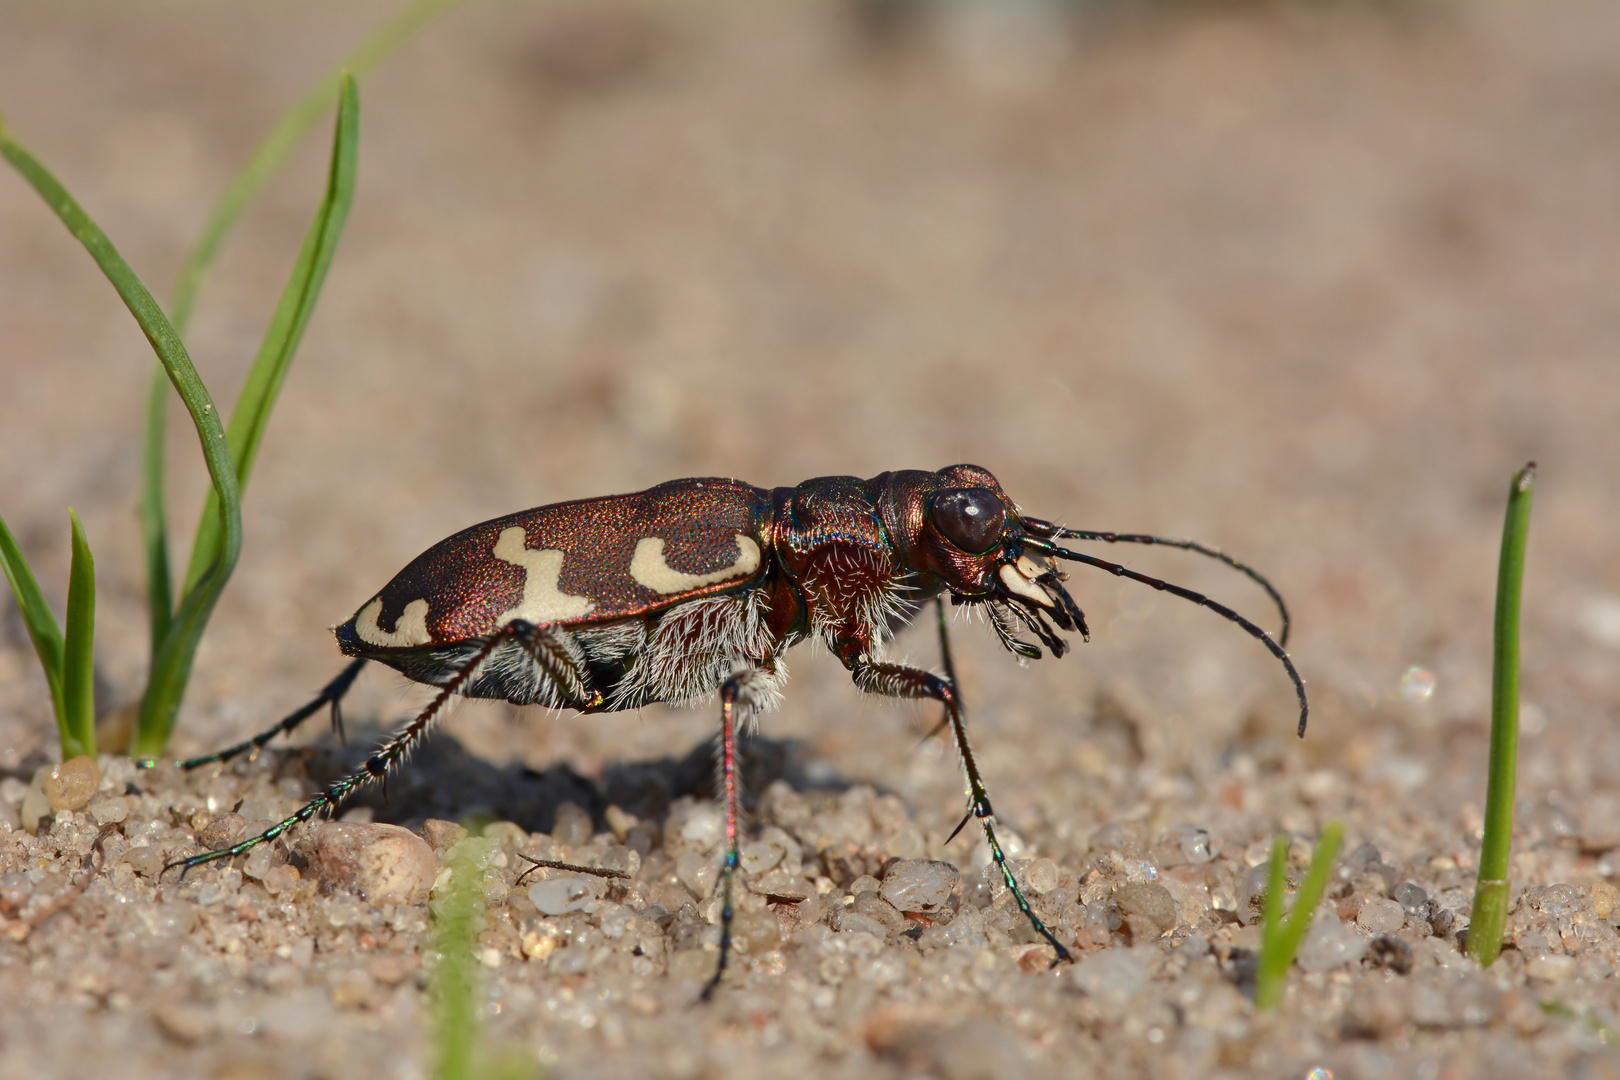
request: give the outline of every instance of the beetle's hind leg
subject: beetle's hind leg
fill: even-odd
[[[227,762],[245,753],[255,753],[279,735],[290,734],[306,720],[326,706],[330,706],[334,731],[343,737],[341,703],[367,661],[365,657],[353,661],[310,702],[268,729],[247,740],[212,754],[189,759],[179,762],[181,769],[190,770],[207,764]],[[154,762],[148,761],[140,764],[150,767]]]
[[[449,679],[442,683],[430,703],[410,722],[399,729],[356,770],[335,782],[290,816],[260,834],[223,849],[177,860],[164,867],[164,871],[180,867],[182,876],[197,866],[220,860],[228,860],[281,837],[291,829],[323,813],[333,812],[361,788],[385,779],[390,769],[410,754],[423,739],[451,696],[466,691],[481,675],[486,664],[499,647],[514,639],[533,656],[535,664],[549,675],[561,661],[548,644],[552,639],[544,628],[517,619],[486,638]],[[558,682],[572,698],[587,703],[601,700],[583,669],[570,669],[563,673],[571,677],[569,683]],[[363,660],[356,660],[327,690],[356,675]],[[313,713],[325,697],[298,716],[299,721]],[[264,736],[266,740],[282,729],[280,725]]]

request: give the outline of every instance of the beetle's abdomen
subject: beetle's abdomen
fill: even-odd
[[[517,619],[540,625],[582,626],[649,614],[684,600],[745,586],[761,577],[768,561],[769,494],[731,479],[678,480],[638,493],[555,504],[488,521],[447,538],[417,558],[335,632],[345,652],[383,657],[396,650],[418,650],[478,639]]]

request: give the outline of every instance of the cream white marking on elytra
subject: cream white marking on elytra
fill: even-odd
[[[659,537],[646,537],[638,541],[628,571],[633,580],[650,590],[668,595],[691,590],[712,584],[749,576],[759,567],[761,554],[759,546],[753,539],[743,534],[734,534],[740,556],[729,566],[707,574],[688,574],[670,567],[664,557],[665,540]]]
[[[430,604],[424,599],[415,599],[408,603],[396,621],[395,630],[391,632],[381,630],[377,622],[383,605],[382,597],[378,597],[363,608],[355,620],[356,635],[363,641],[379,647],[402,648],[425,645],[433,641],[425,623]]]
[[[1044,607],[1055,609],[1056,605],[1052,597],[1023,574],[1012,564],[1002,564],[998,572],[1000,579],[1010,592],[1024,597]]]
[[[526,532],[521,526],[511,526],[501,532],[492,550],[495,558],[520,566],[526,571],[523,597],[516,606],[499,616],[495,625],[500,628],[518,618],[540,626],[583,616],[595,609],[595,603],[587,597],[562,593],[558,584],[565,552],[555,549],[527,549]]]

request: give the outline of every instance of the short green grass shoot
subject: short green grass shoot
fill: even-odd
[[[1290,913],[1285,917],[1283,911],[1288,844],[1282,836],[1274,841],[1263,911],[1261,949],[1256,973],[1255,1004],[1259,1011],[1272,1011],[1279,1007],[1283,999],[1289,969],[1308,932],[1315,911],[1322,899],[1343,838],[1343,824],[1334,820],[1325,826]]]
[[[1494,626],[1491,735],[1485,812],[1476,890],[1466,940],[1466,953],[1484,967],[1493,963],[1501,952],[1510,898],[1509,868],[1514,809],[1519,728],[1519,629],[1523,576],[1535,474],[1533,461],[1515,474],[1510,485],[1499,561]]]
[[[488,856],[494,848],[487,840],[463,839],[451,850],[447,863],[451,873],[438,900],[432,907],[435,914],[434,949],[438,956],[430,976],[432,1080],[527,1080],[540,1074],[535,1060],[520,1054],[493,1054],[484,1046],[478,1006],[479,960],[475,954],[484,920],[485,903],[484,886]]]
[[[95,712],[93,658],[95,607],[95,578],[93,558],[79,518],[70,507],[71,560],[65,634],[58,625],[29,566],[4,521],[0,519],[0,565],[12,589],[45,674],[58,727],[63,759],[95,754]]]

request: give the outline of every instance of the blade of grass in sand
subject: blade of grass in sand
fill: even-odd
[[[1516,783],[1516,763],[1519,728],[1519,625],[1524,565],[1535,473],[1533,461],[1515,474],[1510,487],[1501,548],[1495,611],[1491,740],[1484,826],[1475,897],[1467,937],[1467,953],[1483,966],[1488,966],[1500,955],[1510,899],[1509,864]]]

